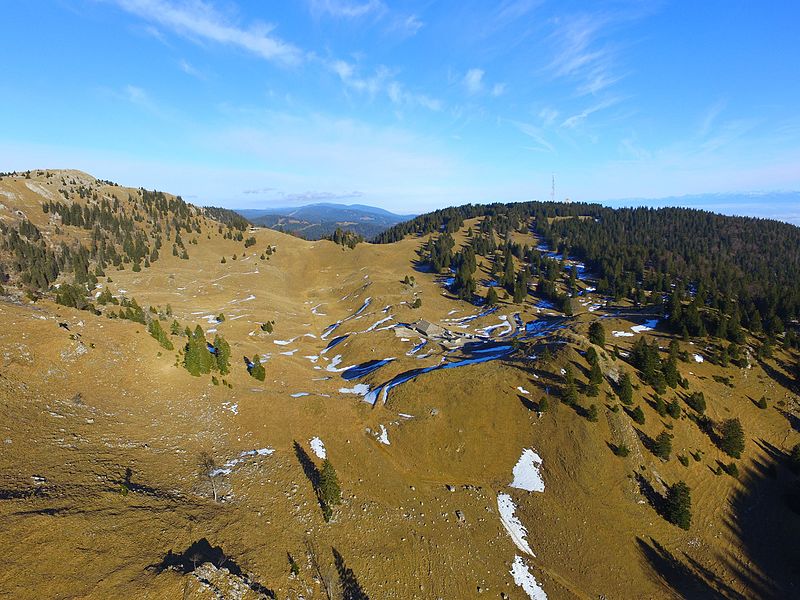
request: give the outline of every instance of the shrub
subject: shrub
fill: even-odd
[[[732,461],[728,464],[722,464],[721,467],[727,474],[737,479],[739,474],[738,468],[735,462]]]
[[[688,467],[689,463],[689,458],[684,455],[679,455],[678,458],[679,462],[685,467]]]
[[[612,450],[615,455],[621,457],[627,457],[629,454],[629,450],[624,442],[619,445],[613,446]]]
[[[768,406],[766,396],[762,396],[756,403],[757,407],[761,409],[767,409]]]
[[[596,404],[591,404],[587,412],[587,419],[591,422],[597,422],[599,417],[598,416],[598,410]]]

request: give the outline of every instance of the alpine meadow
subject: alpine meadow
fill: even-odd
[[[136,598],[200,600],[702,599],[751,600],[800,598],[800,91],[796,3],[581,1],[299,0],[286,4],[205,0],[48,0],[6,5],[1,49],[8,58],[0,96],[0,538],[4,550],[0,598]]]

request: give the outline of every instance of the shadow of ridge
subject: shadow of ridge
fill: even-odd
[[[730,510],[724,517],[724,524],[734,540],[731,549],[723,559],[727,568],[758,598],[800,598],[800,510],[795,503],[800,494],[800,481],[787,469],[777,469],[781,455],[776,456],[775,447],[765,443],[761,447],[763,453],[754,457],[755,464],[744,469],[740,476],[741,485],[737,485],[730,498]]]
[[[176,554],[170,549],[160,564],[149,565],[148,570],[152,570],[159,574],[168,569],[177,571],[185,575],[194,572],[201,564],[209,563],[218,569],[226,569],[230,574],[239,578],[252,590],[269,598],[276,598],[275,593],[271,590],[258,582],[251,580],[248,574],[244,573],[239,565],[224,553],[220,546],[212,546],[205,537],[191,544],[183,553]]]
[[[668,550],[652,537],[648,542],[637,536],[636,541],[641,555],[652,572],[662,583],[684,599],[699,598],[715,600],[739,600],[745,597],[732,590],[706,569],[699,571],[695,568],[696,562],[690,558],[691,566],[679,560]],[[717,589],[717,585],[725,586],[723,590]],[[711,580],[707,579],[710,574]]]
[[[361,587],[352,569],[346,567],[345,563],[343,558],[336,548],[332,548],[335,564],[340,582],[342,594],[342,600],[369,600],[369,596],[364,591]]]

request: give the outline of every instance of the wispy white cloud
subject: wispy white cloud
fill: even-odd
[[[303,53],[295,46],[282,40],[273,34],[274,25],[256,23],[244,29],[231,23],[208,3],[201,0],[113,0],[124,10],[190,39],[201,41],[209,41],[241,49],[272,62],[283,65],[292,65],[303,61]]]
[[[476,68],[471,68],[466,73],[463,79],[463,82],[467,90],[471,94],[476,94],[483,90],[483,77],[485,73],[482,69]]]
[[[726,102],[723,100],[719,100],[707,110],[702,119],[698,132],[698,136],[702,138],[707,136],[711,130],[715,122],[726,106]]]
[[[205,80],[206,78],[205,74],[198,70],[185,59],[181,59],[178,63],[179,68],[186,74],[201,80]]]
[[[550,107],[546,107],[539,110],[538,116],[542,121],[543,127],[548,127],[553,124],[560,114],[558,110]]]
[[[130,103],[154,113],[158,112],[158,108],[156,104],[147,92],[143,88],[129,84],[122,88],[122,90],[117,95]]]
[[[491,93],[492,96],[497,97],[502,96],[506,91],[506,87],[507,87],[505,83],[497,83],[493,85]]]
[[[569,129],[575,129],[582,125],[589,116],[595,113],[617,104],[621,99],[616,97],[614,98],[610,98],[586,108],[578,113],[568,117],[561,123],[561,127]]]
[[[386,5],[380,0],[369,0],[362,2],[356,2],[344,0],[310,0],[310,9],[314,15],[326,14],[338,18],[349,18],[354,19],[363,17],[369,15],[375,15],[379,16],[387,11]]]
[[[412,14],[404,16],[399,16],[395,18],[389,28],[390,30],[399,34],[404,37],[410,37],[415,35],[424,27],[425,23],[415,14]]]
[[[421,107],[434,111],[440,111],[443,106],[441,101],[426,94],[410,91],[400,82],[393,78],[392,72],[386,67],[382,65],[376,68],[373,74],[369,76],[360,76],[356,66],[343,60],[335,60],[328,63],[328,68],[336,74],[347,88],[368,95],[371,99],[383,95],[396,106],[415,107]]]
[[[555,152],[555,148],[544,136],[541,128],[529,123],[516,120],[510,119],[506,121],[535,142],[536,146],[532,147],[528,146],[527,148],[539,151]]]

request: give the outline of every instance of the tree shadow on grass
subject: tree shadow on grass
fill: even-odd
[[[339,578],[342,595],[342,600],[369,600],[369,597],[361,587],[352,569],[347,567],[342,556],[336,548],[332,548],[335,563]]]
[[[684,554],[688,562],[678,559],[655,539],[651,537],[649,542],[637,536],[636,541],[641,555],[650,569],[659,580],[681,597],[689,599],[730,600],[743,600],[744,597],[730,589],[715,575]]]

